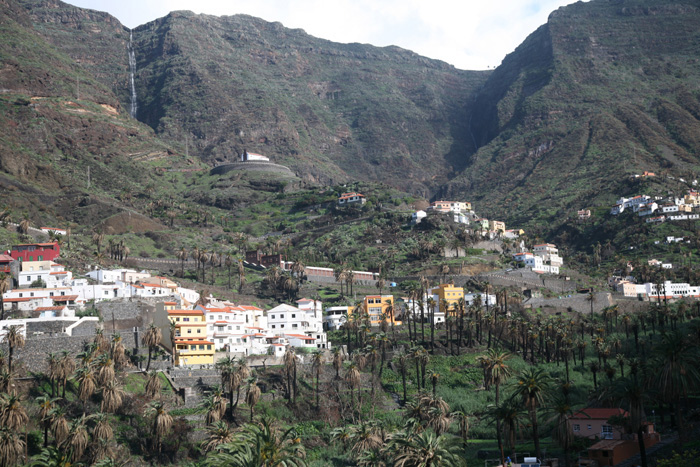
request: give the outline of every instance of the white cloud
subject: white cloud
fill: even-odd
[[[110,12],[128,27],[135,27],[163,16],[173,10],[186,10],[215,15],[230,15],[244,13],[271,21],[278,21],[291,28],[301,28],[313,36],[342,43],[359,42],[379,46],[396,45],[428,57],[443,60],[462,69],[483,69],[496,66],[540,25],[545,23],[550,12],[573,0],[494,0],[490,1],[454,0],[221,0],[68,0],[73,5]]]

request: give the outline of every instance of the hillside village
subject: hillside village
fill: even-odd
[[[677,0],[590,0],[539,12],[541,25],[492,68],[471,71],[399,47],[335,42],[284,26],[279,18],[174,11],[133,28],[123,24],[110,1],[104,12],[46,0],[3,0],[0,15],[0,466],[377,467],[697,467],[700,430],[700,169],[699,8]]]

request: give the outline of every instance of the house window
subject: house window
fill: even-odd
[[[270,326],[272,327],[270,328],[275,329],[276,325],[275,326],[274,324]]]
[[[201,329],[197,329],[197,332],[198,334],[201,333]]]
[[[271,319],[275,319],[275,315],[273,315],[272,314]]]
[[[580,430],[580,424],[574,424],[573,427],[573,431],[575,432],[579,432]]]
[[[591,430],[592,429],[592,425],[588,424],[587,426],[587,430]]]
[[[183,322],[189,322],[190,320],[190,318],[183,318]]]
[[[207,346],[207,350],[211,350],[211,346],[209,343]]]
[[[295,322],[293,325],[292,323],[292,328],[297,328],[298,326]]]
[[[297,316],[294,314],[293,313],[291,317],[294,318]]]
[[[280,328],[284,328],[284,324],[282,324],[281,323]]]
[[[612,426],[610,425],[603,425],[602,428],[602,439],[613,439],[613,433]]]
[[[190,334],[192,333],[192,330],[191,329],[187,329],[187,333]]]
[[[29,256],[29,261],[33,261],[33,256]]]
[[[30,297],[34,297],[34,293],[32,291],[30,294]]]
[[[204,350],[204,345],[199,344],[201,345],[199,345],[199,350]]]
[[[31,282],[31,276],[27,276],[27,282]]]
[[[282,315],[284,314],[280,315],[280,319],[284,319],[284,315]]]

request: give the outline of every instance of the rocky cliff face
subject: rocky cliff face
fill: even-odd
[[[673,1],[593,1],[566,6],[551,14],[548,23],[537,30],[501,64],[488,79],[469,110],[471,131],[480,148],[471,158],[469,168],[445,186],[441,194],[466,197],[486,207],[486,214],[510,219],[522,225],[534,221],[563,221],[577,209],[606,204],[634,189],[627,182],[629,175],[647,170],[689,175],[697,172],[700,146],[700,99],[698,58],[700,54],[700,11],[697,6]]]
[[[428,194],[466,165],[466,157],[474,148],[468,135],[465,109],[473,91],[483,83],[488,73],[460,71],[450,66],[395,47],[380,48],[359,44],[336,44],[272,23],[244,15],[221,17],[175,12],[133,31],[136,70],[135,81],[139,107],[138,119],[152,127],[161,138],[213,165],[233,159],[244,150],[262,153],[291,168],[304,178],[326,183],[361,178],[380,180]],[[129,32],[108,14],[79,9],[55,0],[22,0],[38,33],[73,59],[117,96],[123,108],[129,105],[127,52]]]
[[[222,18],[179,11],[133,30],[138,121],[130,119],[129,32],[116,19],[104,13],[76,8],[54,0],[2,0],[2,72],[0,82],[7,111],[3,116],[10,139],[31,148],[35,158],[16,150],[13,163],[3,161],[5,171],[31,178],[46,171],[38,169],[47,154],[112,155],[107,159],[128,161],[135,154],[182,152],[211,166],[234,159],[244,150],[262,153],[287,166],[308,181],[327,183],[356,179],[379,180],[419,194],[470,199],[480,205],[480,212],[520,224],[564,219],[577,208],[606,204],[631,189],[626,176],[646,170],[683,174],[699,171],[697,155],[700,144],[700,67],[700,5],[673,0],[593,0],[559,9],[493,72],[466,72],[395,47],[380,48],[359,44],[337,44],[243,14]],[[42,108],[45,126],[16,124]],[[37,104],[32,98],[56,98]]]

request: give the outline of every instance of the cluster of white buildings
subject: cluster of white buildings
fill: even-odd
[[[620,198],[612,208],[611,215],[618,215],[628,210],[636,213],[641,217],[653,216],[646,219],[646,223],[659,223],[668,220],[674,221],[683,220],[696,220],[700,219],[700,213],[697,212],[700,208],[700,194],[694,191],[690,191],[681,198],[672,197],[668,199],[660,196],[652,197],[645,195],[641,195],[630,198]]]
[[[516,230],[507,231],[504,222],[481,218],[472,210],[472,206],[470,202],[440,200],[432,202],[426,210],[418,210],[412,214],[411,223],[413,225],[419,224],[431,212],[443,213],[452,215],[453,221],[457,223],[471,226],[483,236],[492,239],[501,236],[505,236],[510,233],[510,238],[517,238],[518,235]]]
[[[534,245],[533,252],[526,252],[516,253],[512,256],[516,262],[524,263],[525,267],[530,267],[533,272],[555,274],[559,274],[560,267],[563,266],[563,259],[559,256],[557,247],[553,244],[546,243],[542,244]]]
[[[659,284],[648,282],[643,284],[636,284],[629,280],[621,280],[616,285],[616,290],[623,293],[625,297],[636,297],[651,301],[656,300],[688,298],[700,298],[700,286],[692,286],[687,283],[676,283],[669,281],[665,281]]]
[[[28,320],[47,320],[63,318],[75,318],[76,311],[83,309],[89,301],[99,302],[122,298],[155,299],[157,322],[163,329],[163,335],[169,335],[169,314],[177,315],[180,320],[177,337],[191,337],[199,342],[213,344],[214,349],[240,355],[265,354],[282,355],[287,346],[320,349],[331,348],[323,327],[323,302],[304,298],[296,302],[296,306],[282,304],[266,311],[254,306],[238,305],[208,297],[205,306],[198,304],[200,295],[193,290],[181,287],[170,279],[130,269],[98,269],[88,272],[85,278],[76,278],[61,265],[52,261],[24,261],[15,263],[15,278],[21,286],[3,294],[5,312],[21,312],[31,318],[9,319],[0,322],[0,331],[11,325],[25,325]],[[193,314],[202,315],[204,323],[197,325]],[[47,287],[36,287],[40,278]],[[32,283],[35,287],[26,287]]]
[[[106,270],[92,270],[83,278],[74,278],[72,272],[66,270],[64,266],[53,261],[16,261],[12,267],[12,275],[19,286],[3,293],[3,304],[6,313],[21,312],[34,318],[61,318],[74,317],[76,311],[82,310],[90,302],[94,303],[121,298],[142,298],[175,297],[185,306],[193,306],[199,298],[199,294],[194,290],[183,288],[169,279],[130,269]]]
[[[210,297],[205,305],[198,305],[193,309],[203,312],[207,335],[196,336],[214,344],[214,350],[242,356],[267,354],[278,356],[283,354],[288,346],[312,349],[330,349],[331,345],[323,328],[323,302],[304,298],[297,300],[296,306],[281,304],[267,311],[255,306],[235,304]],[[171,315],[181,313],[176,302],[164,302],[158,305],[157,315],[163,310]],[[161,318],[161,326],[168,323]],[[184,323],[185,332],[189,331]]]

